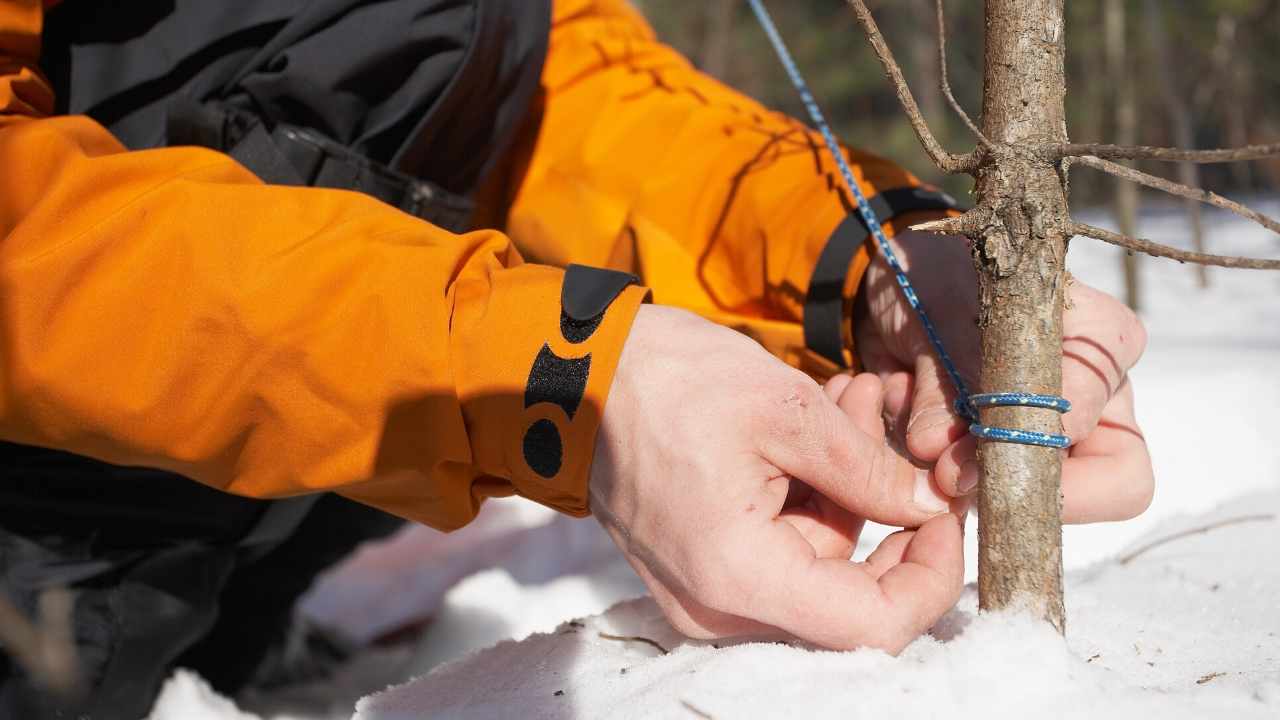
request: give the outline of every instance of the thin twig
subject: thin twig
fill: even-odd
[[[598,635],[603,639],[622,642],[638,642],[646,644],[658,650],[665,656],[670,652],[658,642],[649,638],[641,636],[622,636],[599,632]]]
[[[1203,685],[1219,677],[1223,677],[1227,674],[1223,672],[1212,672],[1200,677],[1196,682],[1197,685]]]
[[[686,700],[681,699],[680,702],[684,708],[695,715],[695,716],[704,720],[714,720],[714,716],[698,708]]]
[[[1221,163],[1263,159],[1280,155],[1280,143],[1261,145],[1254,145],[1228,149],[1191,150],[1148,146],[1126,146],[1107,144],[1079,143],[1069,143],[1053,147],[1055,158],[1091,156],[1112,160],[1125,159],[1133,160],[1142,159],[1177,162],[1206,163]]]
[[[1232,256],[1225,256],[1185,251],[1151,241],[1119,234],[1083,223],[1070,222],[1067,229],[1071,234],[1089,237],[1155,257],[1161,257],[1194,264],[1242,269],[1280,270],[1280,260],[1257,259]]]
[[[1181,539],[1197,534],[1202,534],[1222,527],[1249,522],[1262,522],[1276,520],[1276,514],[1255,514],[1230,518],[1206,525],[1178,532],[1151,542],[1117,559],[1117,564],[1126,565],[1139,556],[1155,548],[1173,541]]]
[[[944,0],[936,0],[938,54],[940,67],[940,81],[942,90],[951,107],[975,136],[982,147],[990,150],[993,146],[956,99],[949,83],[948,65],[946,51],[946,29],[944,5]]]
[[[72,694],[79,688],[79,676],[71,622],[74,600],[70,592],[62,588],[53,588],[41,592],[37,602],[38,621],[32,623],[11,601],[0,588],[0,644],[39,686],[64,694]]]
[[[977,169],[978,163],[978,154],[955,155],[948,152],[941,146],[926,123],[893,55],[883,38],[873,17],[862,0],[845,0],[851,7],[868,36],[870,42],[919,140],[927,153],[939,170],[952,174],[969,173]]]
[[[980,234],[990,223],[994,216],[994,212],[988,205],[980,204],[958,216],[929,221],[910,226],[910,230],[946,235],[963,235],[969,237],[973,237]]]
[[[1276,233],[1280,233],[1280,222],[1234,201],[1207,190],[1193,187],[1145,173],[1129,167],[1091,156],[1084,156],[1076,159],[1078,164],[1180,197],[1199,201],[1226,210],[1253,221]]]

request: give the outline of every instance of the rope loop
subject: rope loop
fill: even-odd
[[[956,413],[970,421],[969,432],[977,437],[988,440],[1062,449],[1070,446],[1071,440],[1065,435],[998,427],[985,426],[979,421],[977,409],[988,407],[1028,407],[1052,410],[1061,413],[1069,412],[1071,406],[1069,401],[1058,396],[1016,392],[977,394],[956,401]]]
[[[857,210],[880,249],[907,301],[918,317],[932,346],[957,392],[956,413],[970,422],[969,433],[984,440],[1066,449],[1071,443],[1070,438],[1064,435],[986,426],[979,421],[978,407],[1022,406],[1053,410],[1062,413],[1069,411],[1070,403],[1063,397],[1019,392],[1003,392],[971,395],[954,362],[946,350],[941,339],[885,235],[879,220],[856,181],[843,152],[775,24],[761,0],[747,0],[804,105],[812,121],[822,136],[827,149],[837,165],[846,186],[854,198]]]

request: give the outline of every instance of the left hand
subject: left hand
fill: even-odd
[[[1130,519],[1148,508],[1154,491],[1154,476],[1146,444],[1135,418],[1133,388],[1127,375],[1146,346],[1146,331],[1136,314],[1113,297],[1074,280],[1068,285],[1069,301],[1063,317],[1063,394],[1073,406],[1063,417],[1064,431],[1072,440],[1062,470],[1063,521],[1077,523]],[[977,482],[976,441],[968,434],[966,422],[952,411],[956,393],[912,309],[905,300],[887,263],[877,255],[863,280],[864,314],[855,318],[855,346],[866,369],[877,373],[885,384],[885,408],[901,445],[919,461],[934,466],[934,478],[941,490],[955,498],[973,493]],[[977,318],[977,280],[965,239],[906,231],[892,241],[924,305],[971,390],[977,388],[980,360]]]

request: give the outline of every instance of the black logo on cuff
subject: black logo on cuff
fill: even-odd
[[[598,329],[609,306],[628,285],[638,282],[638,278],[630,274],[578,265],[570,265],[566,270],[561,296],[560,333],[564,340],[574,345],[586,342]],[[585,394],[591,366],[591,353],[580,358],[566,359],[557,355],[545,342],[534,361],[527,381],[524,398],[525,409],[541,403],[552,403],[563,409],[569,421],[573,420]],[[544,418],[532,423],[525,432],[522,446],[525,462],[537,475],[549,479],[557,475],[563,463],[564,443],[559,429],[554,421]]]
[[[591,363],[591,353],[579,358],[561,358],[545,342],[533,363],[527,382],[524,395],[524,405],[526,409],[541,403],[550,403],[560,407],[571,422],[583,400],[589,378]],[[558,473],[563,462],[564,444],[559,429],[553,421],[544,418],[536,421],[527,429],[523,439],[523,454],[525,461],[533,471],[544,478],[550,479]],[[602,314],[587,321],[575,321],[562,313],[561,320],[561,332],[570,343],[577,344],[583,342],[596,330],[603,318]]]

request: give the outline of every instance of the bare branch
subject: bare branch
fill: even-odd
[[[598,636],[603,639],[621,642],[639,642],[650,646],[658,650],[661,654],[666,655],[671,652],[657,641],[647,637],[636,635],[621,636],[602,632],[598,632]]]
[[[1078,222],[1070,222],[1067,228],[1070,233],[1100,240],[1134,251],[1140,252],[1156,257],[1168,258],[1185,263],[1243,269],[1280,270],[1280,260],[1255,259],[1232,256],[1224,256],[1185,251],[1143,239],[1130,237]]]
[[[936,0],[938,55],[940,67],[940,77],[942,92],[952,108],[975,136],[982,147],[990,150],[993,146],[956,99],[949,84],[948,65],[946,53],[946,30],[944,4],[944,0]]]
[[[920,223],[910,227],[910,230],[945,235],[962,235],[970,237],[978,235],[990,222],[994,215],[993,211],[988,205],[980,204],[958,216]]]
[[[1254,145],[1231,149],[1191,150],[1145,146],[1126,146],[1106,144],[1078,143],[1069,143],[1053,147],[1055,158],[1091,156],[1112,160],[1141,159],[1175,162],[1208,163],[1222,163],[1261,159],[1280,156],[1280,143],[1264,145]]]
[[[940,170],[951,174],[970,173],[978,167],[978,157],[976,153],[965,155],[955,155],[948,152],[941,146],[926,123],[893,55],[883,38],[874,19],[863,0],[845,0],[853,9],[869,40],[920,142],[931,159]]]
[[[695,716],[704,720],[714,720],[715,717],[695,706],[686,700],[681,699],[681,705]]]
[[[1141,555],[1155,548],[1174,541],[1198,534],[1202,534],[1223,527],[1250,522],[1264,522],[1277,519],[1274,514],[1256,514],[1230,518],[1206,525],[1185,530],[1152,541],[1117,559],[1117,564],[1126,565]]]
[[[1253,221],[1274,232],[1280,234],[1280,222],[1236,202],[1212,192],[1155,176],[1115,163],[1090,156],[1076,158],[1076,163],[1106,173],[1155,189],[1177,196],[1202,202],[1226,210]]]

